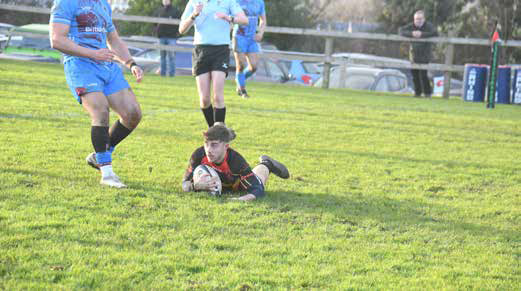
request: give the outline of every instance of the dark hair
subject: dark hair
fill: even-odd
[[[235,132],[231,129],[226,127],[226,126],[219,124],[218,125],[214,125],[207,130],[207,131],[203,133],[205,140],[209,140],[212,141],[216,140],[221,141],[227,143],[233,140],[236,136]]]

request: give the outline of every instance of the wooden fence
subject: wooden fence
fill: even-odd
[[[328,31],[312,29],[280,27],[274,27],[268,26],[265,31],[271,33],[321,37],[325,40],[325,52],[321,54],[293,52],[264,50],[263,54],[269,57],[277,58],[292,59],[321,62],[325,63],[323,73],[323,87],[328,89],[329,85],[331,63],[336,63],[342,66],[341,72],[345,72],[345,67],[351,64],[361,64],[382,67],[426,69],[431,70],[444,71],[444,85],[443,98],[449,98],[451,72],[462,72],[464,67],[460,65],[454,65],[454,45],[463,45],[490,46],[490,41],[486,39],[448,37],[440,37],[420,39],[413,39],[391,34],[367,33],[353,33],[334,31]],[[347,39],[357,39],[387,41],[408,42],[430,42],[438,44],[446,44],[444,64],[417,64],[383,61],[366,59],[362,60],[352,59],[344,57],[333,57],[334,47],[334,38]],[[149,23],[157,23],[179,25],[180,19],[172,19],[142,16],[118,14],[114,14],[112,19],[116,20]],[[4,4],[0,4],[0,9],[14,11],[27,12],[43,14],[49,14],[51,9],[27,6]],[[190,48],[147,43],[139,42],[127,41],[131,45],[142,48],[150,48],[175,51],[191,51]],[[521,47],[521,41],[515,40],[510,40],[500,44],[504,47]]]

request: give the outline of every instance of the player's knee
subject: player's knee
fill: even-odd
[[[224,105],[224,96],[220,94],[215,94],[217,95],[214,95],[213,99],[213,103],[219,107],[225,106]]]
[[[130,108],[120,116],[124,123],[125,124],[133,129],[133,128],[137,127],[137,126],[141,120],[142,116],[142,112],[138,106],[136,106]]]
[[[97,108],[93,110],[92,109],[91,114],[92,123],[93,125],[102,126],[108,126],[110,113],[108,108]]]
[[[208,108],[211,104],[211,100],[208,96],[208,98],[201,98],[200,101],[200,107],[203,108]]]

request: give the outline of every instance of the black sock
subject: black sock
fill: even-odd
[[[220,122],[224,123],[225,119],[226,111],[226,107],[222,107],[224,108],[215,108],[214,112],[215,112],[214,116],[215,122]]]
[[[110,139],[109,134],[109,127],[107,126],[92,126],[91,129],[91,140],[96,153],[100,153],[108,151],[109,147],[109,143]]]
[[[125,125],[121,124],[120,120],[117,120],[110,129],[110,147],[114,147],[118,144],[129,135],[132,131],[124,126]]]
[[[212,105],[208,106],[210,107],[205,108],[201,108],[201,110],[203,113],[207,123],[209,127],[213,126],[214,122],[214,112]]]

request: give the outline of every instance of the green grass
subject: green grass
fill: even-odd
[[[3,52],[3,53],[10,54],[23,54],[36,55],[53,58],[57,60],[60,60],[61,54],[55,50],[49,49],[50,50],[41,49],[37,49],[21,47],[15,47],[11,46],[6,48]]]
[[[521,290],[521,107],[499,105],[493,110],[486,110],[484,104],[465,103],[457,99],[418,99],[402,96],[268,84],[251,84],[248,90],[254,97],[244,101],[234,94],[232,82],[226,84],[227,122],[239,135],[232,145],[254,166],[259,155],[266,153],[286,163],[293,176],[288,181],[272,177],[268,184],[266,198],[250,203],[230,202],[229,196],[219,199],[200,193],[182,193],[180,182],[191,152],[201,144],[205,123],[199,109],[194,80],[190,77],[162,78],[148,75],[142,84],[131,83],[145,112],[140,127],[116,150],[114,168],[130,189],[119,190],[100,187],[98,174],[84,163],[84,158],[91,150],[89,117],[70,95],[60,65],[0,61],[0,289],[241,289],[464,289]]]

